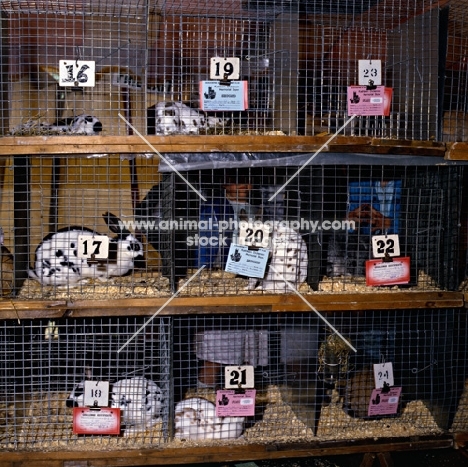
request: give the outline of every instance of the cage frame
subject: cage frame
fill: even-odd
[[[262,152],[277,151],[293,153],[312,153],[316,151],[347,154],[350,158],[355,154],[427,156],[439,157],[441,165],[447,161],[468,161],[468,143],[386,139],[362,136],[356,137],[338,136],[331,141],[329,136],[205,135],[189,136],[145,136],[146,141],[136,135],[121,136],[27,136],[4,136],[0,138],[0,155],[21,159],[31,155],[46,156],[60,155],[125,154],[152,153],[151,145],[162,154],[173,152]],[[429,292],[399,291],[388,296],[379,294],[327,293],[307,297],[304,301],[293,295],[222,297],[176,297],[167,307],[163,298],[136,299],[63,301],[57,300],[24,301],[7,298],[0,298],[0,316],[2,320],[53,319],[66,317],[151,316],[163,307],[159,315],[164,316],[211,313],[215,315],[226,315],[233,311],[244,313],[279,312],[283,313],[310,312],[312,307],[320,312],[333,311],[354,311],[391,309],[396,315],[400,309],[455,308],[463,315],[467,315],[468,293],[452,291]],[[136,454],[135,450],[93,453],[81,452],[78,457],[86,459],[82,465],[95,462],[99,465],[111,465],[115,463],[131,466],[213,462],[231,460],[281,459],[287,457],[298,457],[419,450],[428,449],[462,447],[468,444],[468,433],[456,433],[416,439],[367,440],[341,443],[274,445],[258,445],[240,446],[193,447],[181,449],[143,449]],[[0,466],[40,465],[56,467],[77,465],[77,451],[60,451],[56,452],[2,452]]]
[[[61,449],[56,451],[3,451],[0,461],[0,466],[11,467],[31,465],[32,461],[39,466],[65,467],[79,462],[92,463],[99,465],[146,466],[196,463],[235,461],[278,460],[292,458],[352,455],[363,455],[363,461],[368,457],[391,457],[392,452],[442,449],[465,448],[466,433],[455,433],[445,430],[443,433],[413,437],[401,437],[331,441],[296,442],[267,444],[262,443],[234,445],[226,443],[214,445],[193,445],[176,447],[160,445],[154,448],[122,449],[111,451],[86,451]],[[450,307],[454,315],[466,320],[468,316],[464,294],[448,292],[446,297],[436,297],[444,293],[426,293],[408,307],[408,302],[397,302],[397,307],[391,307],[388,302],[376,299],[368,303],[355,303],[351,313],[358,314],[366,310],[378,310],[398,316],[399,310],[436,309],[443,314],[445,308]],[[33,307],[26,313],[21,315],[21,319],[57,319],[96,318],[135,317],[150,318],[162,300],[158,300],[149,307],[107,307],[100,309],[78,309],[58,310],[49,308],[41,313]],[[180,302],[161,311],[157,316],[166,317],[196,316],[200,314],[210,314],[226,316],[233,312],[233,301],[221,297],[215,305],[203,306],[190,299],[174,299]],[[263,313],[282,314],[308,313],[308,307],[304,304],[280,303],[259,296],[256,305],[248,301],[243,305],[234,306],[234,313],[254,315]],[[330,300],[334,294],[320,297],[321,305],[316,304],[318,311],[336,313],[349,312],[351,308],[339,300]],[[18,319],[19,315],[12,312],[8,314],[2,313],[2,319]],[[408,293],[406,299],[413,298],[414,294]]]

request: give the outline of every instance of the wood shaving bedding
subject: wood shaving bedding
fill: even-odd
[[[73,409],[66,407],[66,400],[69,394],[64,392],[45,392],[41,393],[24,394],[22,400],[11,401],[0,405],[0,445],[2,449],[13,450],[59,450],[63,449],[72,450],[102,450],[129,449],[141,447],[157,446],[163,443],[162,423],[158,422],[146,431],[133,433],[127,436],[90,436],[76,435],[72,433],[73,419]],[[2,419],[8,422],[2,425]]]
[[[316,437],[311,427],[302,422],[291,406],[283,400],[287,393],[287,389],[270,384],[259,400],[265,404],[265,409],[261,418],[252,426],[247,428],[239,439],[219,440],[184,441],[176,439],[168,442],[163,441],[162,424],[157,424],[146,431],[123,437],[113,436],[81,436],[72,434],[72,409],[66,407],[65,403],[68,393],[55,392],[29,395],[29,400],[22,404],[23,410],[19,409],[18,402],[0,403],[0,444],[4,450],[59,450],[64,449],[81,451],[131,449],[139,449],[157,446],[171,448],[186,448],[194,446],[207,446],[261,443],[270,444],[338,440],[371,439],[425,435],[438,435],[443,433],[426,405],[423,401],[410,401],[398,417],[367,420],[351,417],[344,412],[342,398],[334,390],[330,404],[322,406]],[[209,398],[215,397],[215,392],[194,390],[187,393],[188,398],[195,394]]]
[[[468,378],[465,383],[463,392],[459,402],[458,408],[456,413],[454,419],[451,429],[452,432],[468,432]]]
[[[132,275],[112,278],[104,282],[87,278],[74,287],[64,287],[42,286],[38,281],[31,279],[26,279],[17,297],[24,300],[59,299],[80,300],[93,299],[140,298],[167,297],[173,296],[169,285],[169,280],[158,272],[145,273],[140,271],[135,271]],[[229,295],[255,295],[272,294],[272,291],[254,290],[248,290],[248,279],[237,275],[220,270],[208,270],[203,272],[180,292],[179,296],[201,296],[205,297]],[[365,285],[365,277],[336,277],[332,278],[324,277],[320,283],[318,291],[314,291],[305,283],[301,284],[298,291],[304,295],[326,293],[395,293],[402,291],[398,286],[388,287],[370,287]],[[436,291],[440,290],[434,281],[422,271],[420,271],[417,286],[407,288],[406,291]],[[187,279],[182,279],[179,283],[179,290],[196,271],[190,269]]]

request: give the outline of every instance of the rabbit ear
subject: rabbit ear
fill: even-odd
[[[108,227],[112,232],[117,234],[121,236],[126,236],[130,234],[130,231],[126,229],[126,228],[118,217],[109,212],[107,212],[103,214],[103,216],[104,220],[108,226]]]

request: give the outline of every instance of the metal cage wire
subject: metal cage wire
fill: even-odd
[[[464,403],[458,404],[463,391],[466,369],[461,357],[466,356],[466,319],[455,309],[427,310],[370,310],[359,314],[348,312],[324,313],[327,319],[357,351],[353,351],[325,324],[311,313],[200,315],[157,318],[119,353],[122,346],[147,319],[125,317],[46,320],[3,321],[1,325],[0,410],[0,444],[3,449],[68,449],[137,448],[193,441],[210,443],[240,438],[247,443],[314,440],[342,440],[433,435],[447,433],[453,422],[463,423]],[[125,403],[119,400],[123,419],[122,436],[100,435],[79,436],[72,433],[72,406],[82,404],[80,389],[85,380],[110,381],[114,399],[118,381],[137,377],[152,381],[159,387],[161,398],[154,399],[152,390],[147,390],[144,403],[149,414],[144,427],[136,425],[135,394],[127,394]],[[224,366],[253,365],[256,394],[255,413],[249,416],[215,418],[216,391],[226,386]],[[394,386],[403,388],[394,412],[368,416],[374,386],[373,364],[393,364]]]
[[[64,301],[171,297],[176,290],[189,297],[360,292],[392,295],[394,291],[453,291],[466,286],[466,225],[463,191],[467,175],[462,164],[440,164],[429,157],[369,158],[364,155],[329,154],[293,174],[310,155],[241,153],[173,154],[177,174],[151,154],[71,156],[30,155],[0,158],[1,294],[10,301]],[[1,1],[0,116],[2,136],[46,136],[83,135],[132,136],[133,127],[146,136],[233,135],[308,135],[333,135],[348,118],[347,86],[358,84],[358,60],[382,60],[383,84],[393,90],[389,116],[359,116],[342,131],[348,136],[453,142],[466,140],[467,0],[363,1],[238,0],[234,1],[33,1]],[[122,316],[1,321],[0,326],[0,445],[4,450],[39,449],[138,448],[194,440],[281,441],[288,426],[288,441],[425,436],[466,429],[466,318],[461,309],[328,311],[325,318],[357,349],[356,353],[313,313],[234,313],[157,317],[135,336],[147,318]],[[80,404],[83,380],[108,380],[114,389],[114,403],[123,407],[122,437],[72,435],[71,406]],[[247,218],[271,223],[290,247],[273,250],[263,278],[225,271],[231,247],[239,237],[239,223]],[[200,82],[209,80],[211,58],[239,58],[240,80],[246,82],[246,109],[203,110]],[[224,365],[254,365],[256,404],[254,416],[218,420],[213,411],[217,388],[222,387]],[[372,236],[398,234],[402,256],[410,257],[409,280],[402,284],[374,288],[366,283],[365,265],[372,257]],[[369,416],[369,405],[373,403],[372,365],[384,361],[393,363],[396,384],[403,388],[395,413]],[[95,61],[95,86],[60,86],[59,59],[73,63]],[[78,260],[77,243],[84,241],[71,232],[110,237],[110,253],[103,259]],[[118,381],[140,376],[131,393],[150,412],[143,425]],[[203,272],[187,285],[189,279],[203,266]],[[274,276],[273,265],[281,270],[283,277]]]
[[[73,433],[73,407],[84,407],[84,381],[109,382],[109,406],[122,409],[122,434],[128,438],[121,442],[109,436],[96,435],[90,444],[99,449],[103,442],[110,446],[142,444],[158,445],[167,441],[170,406],[170,378],[171,362],[170,323],[164,319],[153,320],[135,339],[134,334],[144,325],[146,318],[99,318],[94,317],[74,320],[25,320],[20,323],[4,320],[1,324],[1,345],[2,365],[0,370],[1,442],[3,449],[49,448],[54,449],[86,445],[86,438]],[[118,391],[123,382],[130,382],[130,389]]]
[[[176,173],[166,172],[156,159],[138,156],[129,161],[115,156],[93,158],[67,157],[66,161],[52,157],[4,159],[1,222],[3,233],[2,270],[3,296],[22,299],[101,299],[166,297],[175,291],[194,296],[285,293],[393,292],[391,287],[381,287],[367,279],[366,264],[374,258],[372,238],[379,235],[397,235],[400,249],[397,258],[409,258],[409,275],[398,288],[418,291],[455,290],[462,284],[465,272],[462,219],[464,165],[349,165],[339,155],[335,165],[308,165],[295,177],[298,166],[284,165],[291,157],[281,158],[279,154],[261,154],[253,168],[248,161],[245,167],[218,169],[198,168],[213,164],[202,155],[191,159],[182,154],[173,154],[171,161],[191,160],[192,169]],[[269,258],[258,276],[258,271],[237,269],[233,263],[234,247],[242,244],[241,229],[252,228],[258,225],[269,227],[265,237]],[[84,244],[97,235],[109,243],[108,255],[95,260],[83,251]],[[282,241],[292,249],[284,250]]]
[[[258,134],[313,135],[334,133],[348,117],[346,87],[358,84],[358,60],[382,60],[382,84],[393,89],[390,115],[385,117],[361,116],[343,132],[348,135],[418,140],[462,141],[466,139],[466,68],[463,58],[466,54],[466,2],[462,0],[445,2],[420,0],[414,3],[386,1],[292,2],[288,0],[211,2],[202,1],[130,2],[71,2],[58,1],[2,1],[2,133],[20,135],[78,133],[92,134],[98,128],[69,122],[71,118],[81,115],[93,117],[101,123],[103,135],[127,135],[133,132],[117,114],[122,115],[143,134]],[[240,59],[239,81],[246,81],[248,106],[241,110],[233,105],[203,112],[200,82],[210,80],[210,62],[215,57]],[[95,87],[62,86],[59,77],[59,60],[96,62]]]

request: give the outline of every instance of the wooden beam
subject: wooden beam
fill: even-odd
[[[359,312],[369,310],[386,310],[427,309],[462,308],[465,304],[465,298],[462,292],[409,292],[367,293],[320,293],[303,296],[310,306],[299,297],[293,294],[281,295],[258,295],[203,297],[178,297],[172,300],[169,306],[165,307],[160,314],[164,316],[192,314],[262,313],[274,312],[278,313],[313,312],[311,306],[321,312]],[[0,319],[57,319],[65,317],[122,316],[151,316],[164,305],[168,297],[164,298],[135,298],[108,300],[76,300],[69,302],[65,300],[49,301],[24,301],[4,299],[0,301]]]
[[[460,432],[454,434],[454,442],[456,447],[459,448],[465,448],[468,444],[468,432]]]
[[[257,445],[248,444],[189,447],[184,448],[183,444],[176,448],[144,449],[109,451],[89,451],[25,452],[2,452],[0,466],[28,467],[32,465],[37,467],[64,466],[57,461],[88,460],[88,465],[99,466],[139,466],[223,462],[250,460],[285,459],[293,457],[309,457],[332,456],[379,452],[412,451],[427,449],[453,448],[453,438],[446,436],[442,437],[430,438],[404,439],[400,438],[381,440],[370,440],[347,442],[339,442],[335,441],[298,444],[293,443],[285,445],[277,444]]]
[[[456,142],[447,144],[447,150],[445,158],[448,160],[464,160],[464,161],[468,160],[468,143],[464,142]]]
[[[246,135],[213,135],[203,136],[199,135],[187,136],[148,136],[147,140],[161,153],[186,152],[261,152],[290,152],[301,153],[314,152],[321,148],[331,136],[278,136],[264,135],[260,136]],[[8,137],[0,138],[0,155],[7,156],[17,156],[33,154],[42,155],[72,155],[140,153],[153,153],[152,149],[138,136],[34,136]],[[430,141],[390,140],[367,137],[355,137],[337,136],[322,152],[364,153],[369,154],[393,154],[428,155],[444,157],[446,150],[446,144]]]

